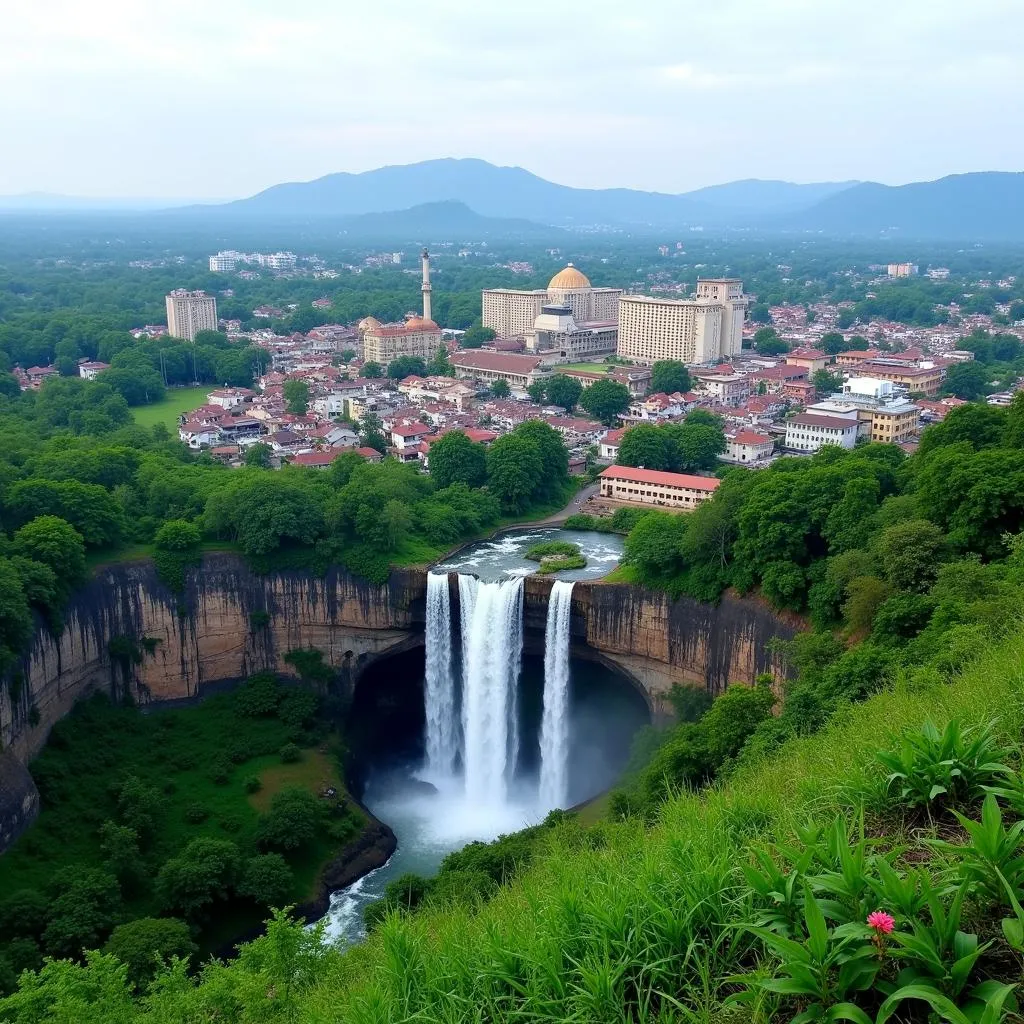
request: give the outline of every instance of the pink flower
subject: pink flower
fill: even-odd
[[[881,934],[888,935],[894,930],[895,920],[890,914],[879,910],[869,914],[867,918],[867,925]]]

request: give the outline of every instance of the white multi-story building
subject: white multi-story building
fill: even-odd
[[[690,364],[707,363],[739,352],[742,346],[742,331],[747,303],[739,279],[699,279],[696,298],[683,300],[624,295],[619,302],[619,325],[617,353],[621,357],[648,364],[661,360],[676,360]]]
[[[208,295],[202,291],[190,291],[183,289],[174,289],[166,298],[166,305],[168,332],[171,336],[193,341],[197,333],[204,330],[216,331],[218,326],[215,297]]]
[[[576,323],[581,326],[594,322],[614,324],[617,319],[618,304],[622,289],[593,287],[587,277],[570,263],[551,279],[547,289],[526,290],[502,289],[485,289],[482,293],[482,325],[492,329],[501,337],[525,335],[533,328],[545,305],[568,307]]]
[[[278,270],[291,269],[296,267],[297,257],[294,253],[288,252],[278,252],[270,254],[261,254],[258,258],[260,264],[269,268]]]
[[[236,265],[240,258],[240,254],[229,251],[222,251],[209,257],[209,271],[217,273],[226,273],[234,271]]]
[[[854,408],[849,414],[839,413],[828,414],[812,413],[804,413],[786,421],[785,447],[790,450],[809,454],[816,452],[825,445],[829,444],[851,449],[855,446],[859,431],[859,424],[857,412]]]
[[[597,356],[615,354],[617,341],[617,323],[613,321],[594,321],[578,324],[569,305],[544,304],[532,327],[524,333],[526,351],[548,356],[552,362],[571,362],[587,360]]]

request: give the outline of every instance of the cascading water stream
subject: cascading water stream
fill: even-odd
[[[543,708],[540,737],[541,760],[539,790],[539,804],[542,811],[565,807],[568,801],[569,727],[570,616],[573,582],[555,581],[550,594],[545,632]]]
[[[425,706],[426,716],[426,758],[428,772],[435,777],[448,777],[454,772],[459,748],[459,725],[456,706],[456,686],[452,663],[450,594],[448,575],[439,573],[427,573]]]
[[[508,792],[511,731],[510,726],[519,678],[523,634],[522,625],[523,577],[489,583],[475,581],[471,608],[463,601],[463,716],[465,791],[469,801],[483,805],[505,805]],[[460,599],[470,589],[468,583],[464,591],[460,575]]]

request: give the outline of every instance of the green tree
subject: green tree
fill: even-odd
[[[579,402],[586,411],[606,425],[612,426],[621,414],[629,407],[630,397],[628,388],[619,382],[605,379],[594,382],[583,393]]]
[[[228,535],[237,541],[244,552],[250,555],[265,555],[288,543],[312,544],[324,530],[322,505],[304,478],[285,471],[273,474],[250,470],[240,470],[233,474],[228,484],[210,496],[206,503],[206,526],[215,533]]]
[[[455,376],[455,371],[449,359],[447,348],[443,342],[438,348],[433,358],[427,366],[427,371],[430,375],[437,376],[447,376],[451,377]]]
[[[103,948],[103,952],[114,956],[128,968],[128,976],[136,985],[142,987],[156,974],[160,960],[170,961],[174,956],[188,961],[198,953],[198,948],[193,941],[188,926],[181,920],[174,918],[138,918],[115,928]]]
[[[876,549],[883,574],[890,584],[898,589],[922,592],[927,590],[935,579],[945,550],[946,541],[940,528],[928,520],[916,519],[894,525],[883,531],[877,542]]]
[[[544,471],[544,465],[539,445],[535,440],[519,435],[514,431],[497,439],[487,451],[486,460],[489,487],[498,499],[503,509],[515,514],[523,513],[530,505],[539,481]]]
[[[43,936],[43,945],[48,954],[57,957],[78,957],[83,950],[96,948],[113,926],[121,909],[120,891],[115,877],[99,869],[76,866],[60,872],[53,878],[54,897],[50,905],[47,926]]]
[[[991,371],[975,360],[957,363],[949,367],[943,386],[944,392],[969,401],[974,401],[986,395],[990,391],[989,381],[991,377]]]
[[[689,391],[691,386],[689,371],[683,362],[674,360],[660,360],[655,362],[652,367],[651,392],[671,394],[677,392],[684,393]]]
[[[564,374],[555,374],[545,382],[545,392],[547,401],[564,409],[568,412],[572,410],[580,400],[583,388],[579,381]]]
[[[198,527],[194,523],[182,520],[169,520],[160,527],[155,536],[154,541],[157,548],[164,551],[183,552],[195,551],[199,547],[201,540],[201,535]]]
[[[833,373],[826,369],[822,369],[814,372],[812,376],[812,382],[816,390],[819,395],[826,395],[841,392],[844,384],[844,380],[840,372]]]
[[[361,377],[369,379],[374,379],[383,377],[384,373],[382,368],[378,362],[372,360],[365,362],[362,368]]]
[[[284,384],[282,389],[288,412],[300,416],[305,415],[309,408],[310,394],[310,386],[302,379],[288,379]]]
[[[708,470],[716,467],[718,463],[718,456],[726,450],[727,444],[723,429],[719,426],[699,422],[693,423],[689,417],[681,426],[668,428],[672,433],[677,453],[674,462],[673,468],[683,471]]]
[[[465,349],[479,349],[482,345],[490,342],[495,339],[496,333],[493,329],[484,327],[478,322],[465,331],[460,340],[460,346]]]
[[[399,548],[413,528],[413,516],[409,505],[397,499],[389,500],[380,512],[381,531],[385,540],[387,550],[392,551]]]
[[[843,334],[837,331],[834,331],[823,334],[817,347],[823,352],[830,355],[834,355],[849,350],[851,346],[847,343]]]
[[[243,459],[246,466],[263,469],[270,469],[272,464],[271,461],[273,450],[270,445],[262,442],[258,442],[247,447]]]
[[[617,461],[623,465],[656,470],[669,470],[675,459],[674,443],[669,433],[662,428],[647,424],[640,424],[628,429],[623,436],[620,445]]]
[[[385,455],[388,447],[388,439],[383,430],[383,424],[378,414],[371,410],[364,413],[360,423],[360,442],[362,446],[372,448]]]
[[[117,878],[122,885],[130,888],[145,874],[145,868],[140,851],[138,833],[133,829],[108,819],[101,826],[99,831],[100,847],[104,857],[105,865]]]
[[[239,895],[252,899],[263,907],[280,907],[284,905],[294,885],[293,873],[282,856],[276,853],[267,853],[252,857],[245,862],[238,888]]]
[[[14,533],[13,548],[16,553],[44,564],[52,570],[65,592],[75,585],[85,574],[85,545],[81,534],[64,519],[51,515],[43,515],[32,520]]]
[[[215,902],[227,899],[237,880],[240,862],[238,847],[231,840],[201,837],[190,841],[180,853],[166,861],[160,869],[156,879],[156,891],[166,909],[180,912],[186,920],[194,923],[204,919]]]
[[[563,496],[568,480],[568,451],[559,433],[548,424],[540,420],[528,420],[514,429],[511,434],[517,438],[532,440],[537,446],[541,457],[542,469],[540,476],[535,482],[533,497],[535,501],[549,501]]]
[[[256,840],[260,847],[287,851],[296,849],[311,842],[316,834],[322,819],[322,806],[315,796],[307,790],[297,787],[291,787],[282,790],[273,797],[269,811],[260,818],[257,828]]]
[[[507,381],[503,379],[499,379],[494,381],[491,387],[491,394],[496,398],[506,398],[511,394],[511,389]]]
[[[750,309],[750,320],[754,323],[766,325],[771,325],[772,318],[768,304],[763,302],[759,302],[752,305]]]
[[[756,332],[753,340],[755,349],[759,354],[768,356],[782,354],[789,351],[790,346],[781,338],[773,327],[763,327]]]
[[[394,380],[401,380],[411,376],[424,377],[427,373],[427,369],[423,359],[415,356],[402,356],[391,361],[387,368],[387,376]]]
[[[432,444],[429,453],[429,468],[431,477],[436,481],[439,488],[445,488],[454,483],[461,482],[472,488],[482,486],[487,480],[486,451],[482,445],[471,442],[462,431],[452,430],[443,435],[440,439]]]

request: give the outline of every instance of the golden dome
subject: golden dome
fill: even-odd
[[[422,331],[439,330],[438,325],[431,319],[425,319],[418,316],[414,316],[405,322],[404,326],[408,329],[418,330]]]
[[[367,316],[358,322],[357,329],[362,332],[369,330],[374,330],[382,326],[380,322],[372,316]]]
[[[590,288],[591,284],[588,278],[570,263],[551,279],[548,286],[548,290],[568,290]]]

